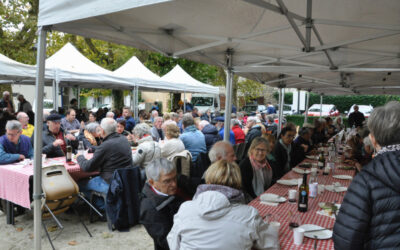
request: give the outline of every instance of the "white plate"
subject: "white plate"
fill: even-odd
[[[352,180],[353,177],[348,175],[333,175],[333,178],[345,180]]]
[[[329,229],[321,231],[313,232],[308,232],[310,233],[305,232],[304,235],[306,237],[314,239],[329,239],[331,238],[333,233],[332,230],[327,230]],[[300,226],[300,228],[302,228],[306,231],[321,229],[323,229],[323,227],[317,225],[309,224],[305,224]]]
[[[325,185],[325,190],[332,192],[343,192],[347,191],[347,187],[339,186],[339,187],[332,185]]]
[[[269,193],[265,193],[260,196],[260,200],[266,202],[268,202],[281,203],[286,201],[286,198],[275,194]]]
[[[290,186],[294,186],[298,185],[298,179],[288,179],[284,180],[277,180],[277,183],[284,185]]]
[[[308,170],[305,170],[300,168],[295,167],[297,168],[293,168],[292,170],[297,173],[302,174],[306,173],[307,174],[308,174],[312,171]]]
[[[318,158],[318,156],[310,155],[306,155],[306,158],[314,160],[317,160]]]

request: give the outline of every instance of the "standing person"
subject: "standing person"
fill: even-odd
[[[174,217],[173,227],[167,237],[168,242],[171,250],[186,249],[241,249],[245,250],[256,249],[279,249],[279,242],[277,237],[272,235],[268,225],[261,217],[255,208],[244,204],[245,200],[242,190],[241,176],[239,168],[236,163],[229,163],[223,159],[209,166],[205,174],[205,184],[199,186],[193,199],[182,204],[178,212]]]
[[[192,113],[193,118],[195,118],[199,117],[199,113],[198,115],[199,112],[197,108],[193,108]]]
[[[10,95],[10,92],[6,91],[3,92],[3,97],[0,101],[0,108],[4,109],[2,110],[7,110],[10,114],[14,114],[15,112],[14,107],[14,103],[13,105],[12,99]]]
[[[212,116],[211,111],[210,109],[207,109],[205,113],[201,116],[201,120],[205,120],[209,122],[213,121],[212,120]]]
[[[136,124],[134,118],[132,117],[132,113],[129,107],[124,107],[122,113],[122,117],[125,118],[126,121],[126,125],[125,130],[126,130],[130,132],[132,131]]]
[[[266,128],[266,132],[274,136],[275,137],[277,136],[278,126],[275,122],[273,116],[271,115],[269,115],[265,118],[267,119]]]
[[[143,224],[149,235],[153,238],[155,250],[169,250],[167,239],[167,236],[173,225],[173,219],[183,201],[183,200],[176,196],[177,188],[177,175],[175,167],[171,162],[163,158],[152,160],[146,168],[147,181],[144,186],[142,192],[142,198],[140,206],[140,223]]]
[[[374,109],[368,120],[368,127],[370,131],[370,139],[377,153],[371,162],[362,168],[361,172],[357,174],[351,183],[345,196],[335,223],[333,231],[333,240],[335,245],[335,249],[352,250],[365,249],[399,249],[400,243],[400,229],[399,225],[400,217],[400,132],[400,102],[389,102],[385,106]]]
[[[0,164],[7,164],[12,163],[26,159],[30,159],[33,158],[33,150],[30,138],[22,134],[22,126],[18,121],[14,120],[9,120],[6,125],[6,134],[0,137]]]
[[[164,133],[162,129],[163,122],[163,118],[161,117],[156,117],[154,120],[153,127],[151,129],[151,133],[153,140],[157,142],[161,140],[164,140]]]
[[[276,110],[275,107],[270,103],[272,102],[268,102],[267,105],[267,112],[269,115],[272,114],[276,114]]]
[[[21,123],[22,129],[22,134],[29,137],[29,138],[32,137],[32,136],[34,132],[34,126],[31,124],[29,124],[29,116],[24,112],[19,112],[17,115],[17,120]]]
[[[79,121],[76,118],[76,111],[73,109],[68,109],[66,113],[66,117],[62,118],[61,122],[61,126],[64,131],[74,134],[74,133],[79,132],[80,126],[81,126]]]
[[[359,108],[356,104],[354,107],[354,112],[352,112],[349,116],[348,120],[350,128],[351,127],[362,127],[365,120],[364,114],[360,112],[359,113]]]
[[[196,162],[197,158],[200,153],[204,153],[208,152],[206,150],[205,137],[202,132],[201,132],[195,127],[194,120],[191,114],[187,114],[183,116],[182,120],[182,124],[183,132],[180,136],[180,138],[184,144],[186,149],[187,150],[191,153],[192,157],[192,162]]]
[[[78,100],[75,98],[74,98],[70,100],[70,104],[69,109],[73,109],[77,112],[79,108],[78,105]]]
[[[104,141],[97,147],[91,159],[87,160],[84,155],[78,153],[77,160],[82,171],[87,172],[99,171],[100,175],[89,180],[89,181],[80,183],[80,190],[88,197],[90,197],[90,191],[95,191],[103,193],[107,193],[108,191],[110,181],[115,170],[121,168],[132,166],[132,154],[130,145],[124,137],[116,132],[117,123],[114,119],[108,118],[104,118],[100,125],[100,134]],[[95,202],[97,206],[100,210],[104,210],[104,201],[100,199]]]
[[[19,102],[18,105],[18,111],[16,112],[24,112],[28,114],[28,112],[32,112],[32,107],[30,103],[26,100],[22,94],[19,94],[17,98]]]

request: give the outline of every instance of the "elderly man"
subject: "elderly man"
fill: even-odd
[[[114,119],[115,115],[112,111],[108,111],[106,114],[106,118],[110,118]]]
[[[6,134],[0,137],[0,164],[7,164],[23,160],[27,158],[33,158],[33,150],[31,142],[29,137],[22,135],[22,127],[19,121],[13,120],[9,120],[6,125]]]
[[[47,117],[47,129],[43,131],[42,137],[43,145],[42,152],[47,155],[48,158],[51,158],[65,156],[66,152],[66,147],[69,142],[73,148],[76,149],[78,145],[78,141],[73,135],[69,134],[64,134],[64,130],[61,127],[61,117],[58,113],[53,113]],[[33,136],[32,137],[31,141],[34,141]]]
[[[231,144],[225,141],[220,141],[216,143],[215,143],[209,152],[208,155],[210,159],[211,163],[213,163],[220,160],[226,160],[228,163],[235,162],[237,158],[236,157],[234,150]]]
[[[6,91],[3,92],[3,97],[0,101],[0,108],[4,110],[7,110],[10,114],[14,114],[15,112],[14,107],[14,103],[13,105],[12,99],[10,95],[10,92]]]
[[[177,189],[177,175],[175,166],[170,162],[162,157],[151,162],[146,168],[147,181],[142,191],[143,199],[142,197],[140,212],[140,222],[144,225],[149,235],[154,239],[154,245],[156,250],[167,250],[169,249],[166,237],[170,231],[173,225],[173,217],[177,212],[182,202],[182,201],[179,197],[175,196]]]
[[[222,139],[224,139],[224,117],[220,116],[221,117],[216,117],[215,119],[217,122],[215,126],[219,130],[219,134]],[[230,136],[229,140],[232,145],[234,145],[236,144],[235,140],[235,136],[232,130],[230,128]]]
[[[258,118],[253,116],[252,117],[248,117],[246,126],[248,130],[248,131],[245,138],[245,142],[250,146],[252,141],[257,137],[260,137],[262,134],[261,130],[261,126],[257,124],[257,122]]]
[[[299,131],[298,136],[293,142],[293,151],[294,149],[293,158],[293,164],[296,165],[305,159],[305,155],[311,152],[312,148],[311,141],[311,129],[304,127],[302,127]]]
[[[80,127],[80,123],[79,122],[76,118],[76,113],[74,109],[68,109],[66,113],[66,117],[61,119],[61,126],[64,131],[69,132],[73,134],[77,132],[79,132]]]
[[[180,138],[184,144],[186,149],[187,150],[191,153],[192,157],[192,162],[196,161],[199,154],[202,153],[206,153],[206,150],[205,137],[202,132],[201,132],[195,127],[194,120],[191,114],[185,114],[182,119],[182,124],[183,132],[180,137]]]
[[[150,119],[152,123],[154,123],[155,118],[159,116],[159,114],[157,110],[152,110]]]
[[[214,144],[218,141],[222,140],[222,137],[219,135],[218,130],[215,126],[211,124],[207,121],[206,120],[202,120],[199,124],[199,130],[204,134],[207,151],[209,151]]]
[[[362,127],[363,125],[364,120],[365,122],[365,117],[363,113],[359,112],[359,108],[356,104],[354,107],[354,112],[352,112],[349,116],[348,120],[350,128],[351,127]]]
[[[131,111],[129,107],[124,107],[123,109],[122,116],[126,121],[126,125],[125,130],[132,132],[132,131],[136,124],[134,119],[131,115]]]
[[[91,179],[85,183],[80,183],[80,190],[88,196],[91,190],[103,193],[107,193],[110,181],[115,170],[121,168],[132,166],[132,155],[130,145],[126,138],[116,132],[117,122],[111,118],[103,118],[100,125],[100,136],[103,138],[103,142],[96,149],[92,158],[88,161],[83,155],[77,154],[77,160],[82,171],[87,172],[99,171],[100,175]],[[96,201],[96,205],[100,210],[104,210],[104,202],[101,200]]]
[[[163,122],[163,118],[161,117],[156,117],[154,120],[153,127],[151,129],[151,133],[153,140],[159,142],[157,141],[164,140],[164,133],[162,129]]]
[[[29,136],[27,137],[32,137],[34,130],[34,126],[31,124],[29,124],[29,116],[24,112],[19,112],[16,117],[19,122],[21,123],[22,129],[22,135]]]

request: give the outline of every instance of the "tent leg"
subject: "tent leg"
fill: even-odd
[[[54,80],[52,81],[53,95],[53,108],[54,110],[58,110],[57,103],[57,88],[56,81]]]
[[[173,112],[173,93],[170,93],[170,112]]]
[[[184,92],[184,105],[183,110],[185,114],[186,112],[186,92]]]
[[[33,194],[34,210],[34,250],[41,250],[41,238],[42,216],[41,203],[42,193],[41,184],[42,166],[41,168],[42,160],[42,141],[43,119],[43,101],[38,101],[43,100],[45,67],[46,47],[46,36],[48,27],[38,27],[38,41],[37,62],[35,98],[38,100],[37,103],[35,110],[35,119],[34,142],[34,181]]]
[[[138,115],[139,111],[139,106],[138,108],[139,102],[138,96],[139,88],[140,87],[136,86],[135,91],[135,96],[134,100],[135,99],[134,103],[135,117],[137,117],[138,121],[139,121]]]
[[[302,90],[298,89],[297,90],[297,114],[300,114],[300,91]]]
[[[310,95],[310,91],[308,91],[307,94],[306,105],[305,110],[304,123],[307,123],[308,112],[309,104]]]
[[[278,137],[280,134],[282,126],[283,112],[284,95],[284,89],[285,88],[281,87],[279,89],[279,115],[278,132]]]
[[[323,98],[323,94],[321,94],[320,97],[320,117],[322,117],[322,110]]]
[[[224,137],[223,139],[228,142],[230,141],[230,132],[232,105],[232,86],[233,78],[232,61],[233,51],[232,49],[228,49],[226,53],[227,64],[226,77],[226,90],[225,107],[225,111],[224,132]]]
[[[78,105],[78,109],[82,108],[80,106],[80,95],[81,89],[82,88],[78,87],[77,92],[77,97]]]

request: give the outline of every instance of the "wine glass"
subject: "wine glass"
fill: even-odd
[[[299,214],[295,212],[291,212],[290,210],[289,214],[290,218],[289,216],[289,228],[292,229],[299,227],[302,223],[301,224],[301,219],[300,214]]]

